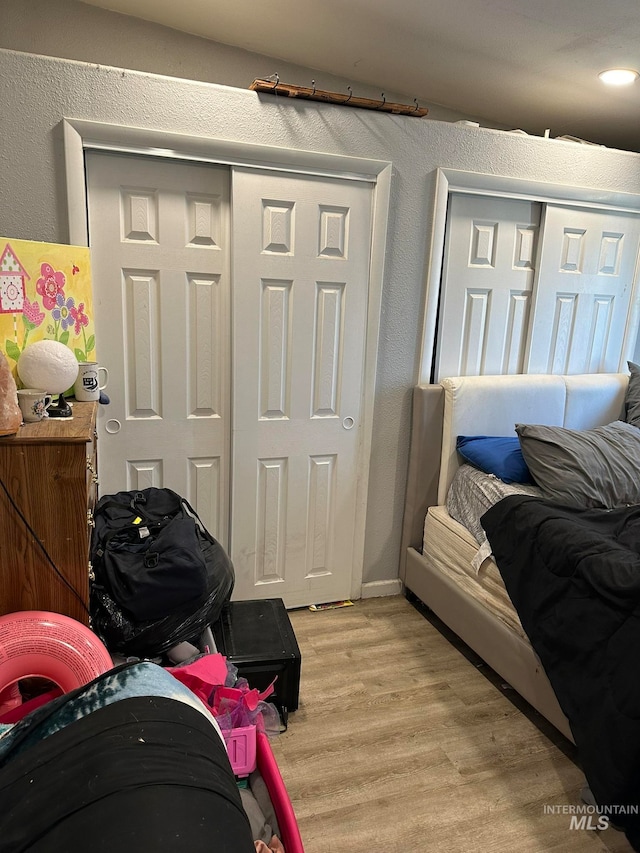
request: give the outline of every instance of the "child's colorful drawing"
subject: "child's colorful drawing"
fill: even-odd
[[[4,351],[15,373],[15,365],[26,344],[45,339],[56,340],[71,348],[79,362],[96,360],[89,248],[5,238],[0,238],[0,350]]]

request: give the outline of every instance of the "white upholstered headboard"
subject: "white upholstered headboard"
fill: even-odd
[[[445,378],[440,383],[444,390],[444,406],[441,463],[438,485],[438,504],[444,504],[449,486],[460,463],[456,448],[457,435],[515,435],[515,424],[520,423],[562,426],[572,429],[587,429],[614,421],[621,418],[628,378],[626,374],[555,375],[539,374],[521,374],[517,375],[475,376]]]
[[[404,555],[408,546],[421,548],[424,519],[428,505],[445,503],[447,490],[460,463],[455,447],[457,435],[515,435],[515,423],[544,424],[585,430],[621,418],[628,379],[626,374],[551,375],[544,374],[523,374],[519,375],[477,376],[447,378],[434,385],[414,387],[413,395],[412,428],[402,539],[401,579],[404,571]]]

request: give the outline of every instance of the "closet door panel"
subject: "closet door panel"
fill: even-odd
[[[354,538],[357,511],[371,235],[372,186],[364,182],[236,168],[233,173],[234,271],[233,307],[234,389],[231,555],[236,571],[235,599],[281,597],[288,607],[349,598],[357,553]]]
[[[632,357],[636,337],[635,327],[638,251],[640,243],[640,215],[565,206],[547,205],[544,216],[543,235],[534,293],[525,372],[563,374],[613,372],[626,369],[626,359]]]
[[[109,406],[101,406],[98,418],[101,494],[151,487],[169,487],[184,496],[194,505],[207,528],[226,548],[229,528],[230,390],[231,359],[230,326],[230,175],[228,167],[89,150],[86,155],[96,334],[99,362],[109,369]]]
[[[450,375],[510,374],[522,372],[524,359],[537,248],[540,204],[523,200],[474,195],[452,194],[450,198],[442,282],[436,358],[436,381]]]

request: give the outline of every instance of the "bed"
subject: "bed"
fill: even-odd
[[[413,392],[412,432],[403,529],[400,576],[406,591],[414,594],[526,700],[570,740],[574,740],[572,731],[540,662],[509,599],[493,557],[480,552],[480,543],[462,524],[451,517],[447,509],[447,498],[452,482],[463,462],[455,447],[458,435],[513,436],[515,423],[552,425],[574,430],[589,430],[618,420],[623,410],[629,382],[627,374],[591,374],[587,375],[535,375],[452,377],[433,385],[416,387]]]
[[[403,532],[404,558],[400,573],[407,592],[415,594],[536,709],[576,745],[588,787],[584,796],[599,813],[623,830],[634,850],[640,850],[640,680],[636,675],[640,645],[640,366],[629,362],[630,374],[482,376],[445,378],[438,385],[415,389],[409,475]]]

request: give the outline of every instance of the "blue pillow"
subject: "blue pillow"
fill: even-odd
[[[517,435],[512,437],[486,436],[457,436],[456,449],[465,460],[486,473],[494,475],[506,483],[534,483],[532,477],[521,450],[519,438]]]

